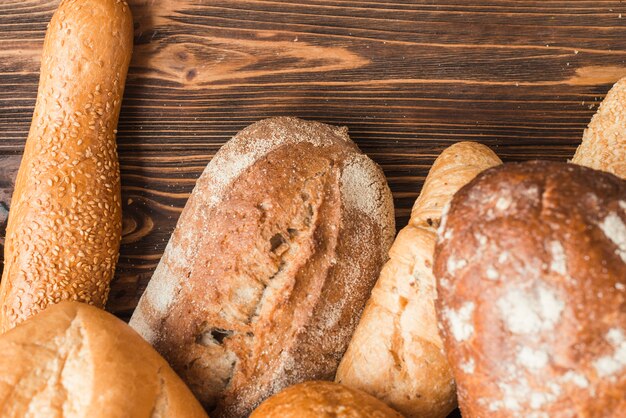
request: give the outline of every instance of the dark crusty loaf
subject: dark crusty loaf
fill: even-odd
[[[626,182],[611,174],[569,164],[532,162],[488,169],[456,194],[441,228],[435,256],[434,273],[438,280],[438,310],[444,343],[457,383],[460,407],[464,417],[623,417],[626,405]]]
[[[105,311],[83,303],[63,301],[30,318],[0,337],[0,416],[4,418],[85,418],[141,417],[160,418],[208,418],[191,392],[157,352],[126,324]]]
[[[259,122],[243,130],[221,149],[206,168],[185,208],[161,261],[131,320],[131,324],[166,357],[213,416],[245,416],[265,398],[291,384],[312,379],[332,379],[372,287],[384,262],[395,232],[392,199],[382,171],[349,140],[346,129],[292,118],[275,118]]]

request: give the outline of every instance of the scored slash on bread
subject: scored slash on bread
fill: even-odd
[[[583,139],[573,158],[571,163],[609,172],[626,179],[626,78],[621,78],[607,94],[583,135]]]
[[[436,283],[431,271],[436,234],[444,206],[448,204],[455,192],[485,169],[501,164],[500,159],[486,146],[471,142],[462,142],[449,147],[438,157],[430,170],[420,194],[413,207],[409,225],[400,231],[390,251],[390,259],[384,266],[337,373],[336,380],[345,385],[363,390],[386,402],[406,416],[420,418],[445,417],[456,407],[456,395],[452,375],[442,350],[442,343],[438,334],[434,303]]]
[[[195,418],[208,418],[201,406],[189,390],[159,354],[124,322],[103,310],[81,303],[64,301],[51,307],[20,324],[0,337],[0,415],[4,418],[44,417],[83,418],[142,417]]]
[[[223,146],[206,168],[187,203],[163,256],[130,322],[174,367],[214,417],[245,416],[264,399],[288,385],[311,379],[332,379],[371,289],[384,262],[395,232],[392,198],[383,173],[349,138],[346,129],[293,118],[274,118],[258,122],[243,130]]]
[[[77,300],[101,307],[105,305],[118,256],[121,234],[120,174],[115,138],[125,81],[131,55],[133,38],[132,17],[126,2],[118,0],[63,0],[49,24],[44,43],[38,94],[31,127],[18,173],[12,198],[5,243],[5,264],[0,287],[0,327],[2,332],[49,305],[64,300]]]

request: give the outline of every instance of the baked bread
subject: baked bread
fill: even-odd
[[[50,304],[65,300],[76,300],[103,307],[106,301],[118,254],[121,237],[120,179],[115,136],[126,75],[131,56],[133,33],[131,12],[125,2],[118,0],[63,0],[49,25],[44,44],[38,94],[32,122],[15,185],[8,222],[4,252],[5,265],[0,286],[0,330],[4,331]]]
[[[75,418],[145,417],[164,418],[195,418],[207,417],[202,408],[189,390],[158,353],[125,323],[102,310],[77,302],[62,302],[36,315],[0,337],[0,416],[4,418],[54,417]]]
[[[367,392],[390,405],[407,417],[424,418],[446,417],[456,406],[456,396],[454,383],[438,332],[434,303],[436,295],[436,283],[431,271],[436,235],[443,207],[448,204],[455,192],[484,170],[502,162],[487,146],[471,142],[462,142],[450,146],[437,158],[429,172],[421,192],[413,207],[409,223],[398,235],[390,251],[390,259],[383,268],[347,350],[337,371],[336,381]]]
[[[437,309],[447,356],[454,371],[462,417],[623,417],[626,410],[626,240],[626,181],[611,174],[571,164],[544,162],[531,162],[505,165],[487,170],[456,194],[442,224],[435,255],[434,273],[438,281]]]
[[[626,78],[621,78],[608,93],[584,133],[582,142],[572,160],[573,163],[612,173],[624,179],[626,178]]]
[[[392,198],[382,171],[349,140],[346,129],[293,118],[275,118],[258,122],[245,129],[224,145],[209,164],[197,183],[157,268],[130,322],[171,364],[214,417],[246,416],[264,399],[289,385],[312,379],[332,379],[372,287],[384,262],[395,232]]]
[[[265,401],[251,414],[250,418],[335,418],[339,417],[362,418],[401,418],[401,415],[374,397],[364,392],[335,383],[326,381],[309,381],[292,386],[271,397]]]

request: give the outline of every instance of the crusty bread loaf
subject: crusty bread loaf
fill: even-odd
[[[456,407],[456,393],[451,371],[442,350],[442,343],[438,333],[434,302],[436,295],[432,266],[436,234],[443,208],[452,198],[455,192],[482,171],[502,162],[487,146],[471,142],[461,142],[449,147],[437,158],[429,172],[421,192],[413,207],[410,222],[398,235],[390,251],[390,260],[385,264],[355,332],[337,371],[336,381],[363,390],[386,402],[407,417],[423,418],[445,417]]]
[[[616,83],[606,96],[584,133],[582,142],[572,160],[573,163],[612,173],[622,178],[626,178],[626,77]]]
[[[434,273],[438,281],[437,307],[445,348],[457,382],[459,401],[463,417],[623,417],[626,410],[626,240],[626,181],[611,174],[571,164],[540,162],[503,165],[486,171],[455,195],[448,214],[443,220],[435,255]]]
[[[0,329],[4,331],[50,304],[65,300],[78,300],[101,307],[105,304],[118,255],[121,233],[120,181],[115,136],[124,85],[131,54],[133,33],[131,13],[125,2],[118,0],[63,0],[52,18],[45,39],[37,101],[30,130],[14,189],[5,241],[5,263],[0,290]]]
[[[125,323],[104,311],[82,303],[64,301],[41,312],[0,337],[0,416],[4,418],[45,418],[49,417],[80,418],[142,417],[181,418],[207,417],[202,408],[189,390],[158,353]]]
[[[312,379],[332,379],[372,287],[384,262],[395,232],[392,198],[382,172],[348,137],[346,129],[292,118],[273,118],[256,123],[245,129],[223,146],[206,168],[184,210],[162,258],[131,320],[131,325],[161,352],[214,416],[244,416],[267,397],[289,385]]]
[[[335,418],[339,417],[362,418],[402,418],[402,416],[379,400],[364,392],[335,383],[326,381],[308,381],[287,388],[266,400],[251,414],[250,418]]]

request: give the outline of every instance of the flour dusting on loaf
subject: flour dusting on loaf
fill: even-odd
[[[342,184],[342,193],[345,203],[350,207],[361,211],[366,214],[383,228],[389,228],[390,225],[394,225],[393,215],[393,203],[388,191],[386,180],[380,168],[370,159],[366,155],[360,154],[353,154],[346,163],[341,176]],[[396,232],[387,230],[385,236],[394,236]],[[389,241],[386,245],[390,246],[393,243]]]
[[[312,121],[291,125],[292,121],[301,121],[297,118],[279,117],[261,121],[247,127],[240,132],[222,147],[207,166],[198,180],[187,205],[191,210],[185,210],[181,218],[190,217],[190,223],[201,222],[211,208],[219,205],[231,182],[259,159],[278,147],[287,144],[307,142],[320,147],[329,146],[339,141],[356,148],[347,135],[347,128],[333,126]],[[185,235],[180,244],[171,239],[165,249],[163,259],[157,267],[142,297],[150,306],[150,310],[156,314],[165,314],[178,293],[180,284],[185,278],[175,272],[191,268],[197,255],[198,241],[194,239],[198,231],[191,229],[176,232]],[[157,334],[155,327],[148,322],[143,309],[144,303],[139,303],[130,324],[148,341],[152,343]],[[378,213],[370,212],[373,217],[380,215],[390,208],[380,207]],[[257,138],[260,129],[263,135]],[[374,173],[376,165],[372,162]]]
[[[213,160],[206,168],[199,181],[210,179],[205,186],[212,192],[210,199],[212,205],[219,204],[223,195],[229,184],[245,170],[269,152],[282,145],[306,142],[310,143],[317,147],[323,147],[333,145],[337,140],[353,145],[348,136],[346,127],[338,127],[311,121],[303,123],[291,124],[299,119],[284,117],[278,117],[261,121],[249,126],[240,132],[222,147]],[[257,137],[259,128],[262,124],[263,137]]]
[[[389,249],[395,230],[392,198],[383,174],[379,167],[362,153],[349,138],[346,129],[292,118],[273,118],[256,123],[240,132],[217,153],[198,181],[161,260],[131,320],[131,325],[166,357],[213,416],[244,416],[263,399],[288,385],[311,379],[331,379]]]
[[[612,174],[574,165],[545,162],[530,162],[503,166],[485,171],[455,195],[437,246],[433,271],[438,281],[437,308],[445,347],[458,387],[459,403],[463,416],[518,417],[621,417],[625,409],[626,373],[626,261],[623,256],[626,214],[621,204],[626,195],[626,181]],[[450,260],[466,260],[464,269],[449,269]],[[446,314],[461,311],[470,304],[474,308],[468,316]],[[504,211],[497,209],[503,198],[510,201]],[[474,332],[460,332],[471,327]]]

